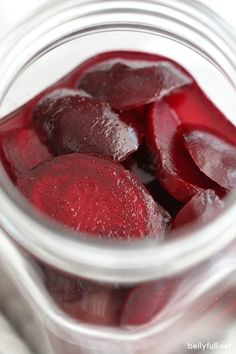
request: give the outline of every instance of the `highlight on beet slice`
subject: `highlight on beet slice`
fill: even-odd
[[[52,158],[52,156],[48,150],[47,146],[43,145],[40,141],[35,131],[31,129],[30,130],[24,129],[18,129],[13,131],[2,139],[1,143],[5,159],[8,163],[12,173],[16,176],[19,176],[23,174],[27,171],[36,166],[40,163],[44,161],[48,160]]]
[[[206,131],[194,130],[184,134],[184,138],[186,147],[192,158],[201,171],[207,176],[211,179],[216,182],[221,186],[228,190],[236,188],[236,145],[232,145],[228,143],[222,139],[211,133]]]
[[[157,204],[139,180],[131,173],[123,168],[123,166],[109,159],[97,155],[81,153],[75,153],[60,156],[50,161],[41,164],[19,179],[18,186],[23,193],[35,207],[45,213],[53,219],[79,232],[84,232],[94,235],[120,239],[142,238],[148,237],[162,240],[171,217]]]
[[[200,223],[205,223],[211,220],[215,216],[223,209],[224,203],[216,194],[213,190],[207,190],[201,192],[197,194],[187,203],[185,205],[179,212],[173,221],[172,228],[175,229],[181,226],[183,226],[191,222],[196,221]]]
[[[111,109],[109,104],[96,101],[83,91],[63,89],[54,91],[42,99],[37,106],[32,118],[32,124],[37,130],[41,138],[50,148],[56,155],[73,152],[90,152],[111,157],[117,161],[121,161],[138,149],[139,143],[139,138],[137,135],[140,131],[137,127],[132,125],[133,116],[127,122]]]
[[[236,128],[224,115],[205,94],[197,84],[195,83],[186,87],[185,87],[169,96],[164,99],[168,104],[177,114],[182,124],[188,127],[198,125],[210,131],[218,136],[222,136],[223,139],[232,144],[236,146]]]
[[[121,317],[121,325],[124,326],[142,325],[150,322],[156,315],[162,311],[169,301],[172,295],[177,282],[169,280],[170,281],[156,281],[156,282],[139,285],[131,290],[127,298]]]
[[[147,135],[147,142],[154,161],[156,177],[164,188],[175,198],[180,201],[185,202],[192,198],[196,194],[203,190],[217,188],[217,185],[209,179],[200,171],[191,158],[185,147],[182,136],[179,132],[179,130],[181,123],[178,117],[172,109],[164,102],[156,102],[151,107],[148,120]]]
[[[109,59],[94,65],[87,69],[78,80],[78,88],[84,90],[96,98],[102,101],[109,102],[113,109],[122,110],[129,110],[155,101],[169,94],[182,86],[189,85],[192,81],[191,77],[186,74],[171,62],[166,60],[154,62],[152,61],[132,60],[117,58],[115,59]]]

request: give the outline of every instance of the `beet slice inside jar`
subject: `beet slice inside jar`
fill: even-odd
[[[208,190],[201,192],[194,196],[179,212],[175,218],[172,225],[173,229],[183,226],[191,222],[196,221],[203,223],[210,221],[223,209],[224,203],[216,194],[213,190]]]
[[[143,284],[131,289],[126,301],[121,318],[121,325],[124,326],[142,325],[151,321],[167,304],[171,296],[176,285],[176,282],[168,281],[156,281],[158,282]]]
[[[223,139],[232,144],[236,146],[236,128],[210,100],[196,83],[185,87],[180,90],[165,98],[165,100],[171,108],[175,111],[179,118],[179,119],[184,126],[189,127],[198,125],[206,130],[208,130],[217,136],[222,136]]]
[[[151,103],[171,93],[182,86],[189,85],[192,81],[191,77],[186,74],[169,61],[162,61],[156,62],[150,61],[132,60],[118,58],[112,59],[93,65],[82,74],[78,82],[78,88],[84,90],[96,98],[102,101],[109,102],[113,109],[120,110],[128,110]]]
[[[216,182],[221,186],[228,190],[236,188],[236,145],[232,145],[228,143],[222,139],[213,134],[211,132],[195,130],[184,134],[184,138],[186,147],[195,163],[203,173],[211,179]]]
[[[32,118],[32,123],[38,132],[43,142],[45,142],[56,155],[73,152],[91,152],[110,157],[117,161],[121,161],[127,158],[132,152],[137,151],[142,132],[138,125],[135,125],[135,118],[131,112],[123,118],[112,110],[109,104],[96,101],[83,91],[63,89],[54,91],[42,99],[38,104]]]
[[[85,293],[83,297],[77,301],[71,302],[62,302],[58,305],[68,314],[77,320],[95,325],[115,326],[119,326],[120,322],[120,315],[122,310],[125,293],[121,290],[110,287],[104,285],[94,284],[91,288],[89,292]]]
[[[110,287],[106,285],[100,284],[68,274],[62,272],[45,265],[40,265],[43,271],[45,284],[48,291],[57,304],[69,315],[77,320],[86,322],[87,323],[105,325],[119,325],[120,316],[127,291],[124,289]]]
[[[72,302],[80,300],[85,296],[89,294],[92,288],[92,283],[87,280],[71,275],[61,272],[48,266],[41,265],[43,272],[45,280],[45,284],[49,292],[52,296],[57,302]]]
[[[164,237],[170,218],[169,214],[154,201],[149,193],[138,179],[121,165],[107,158],[91,154],[76,153],[57,157],[50,161],[41,164],[19,179],[18,185],[20,189],[33,205],[53,219],[79,232],[85,232],[102,237],[124,239],[149,237],[159,239]]]
[[[154,167],[149,153],[146,144],[142,144],[138,151],[133,154],[131,158],[129,158],[123,163],[124,167],[134,173],[144,185],[150,193],[155,201],[159,204],[166,210],[169,212],[172,217],[176,215],[179,210],[183,207],[183,203],[180,202],[170,195],[160,184],[157,180],[155,176]]]
[[[8,163],[10,169],[14,176],[19,176],[23,174],[27,171],[36,166],[43,161],[48,160],[52,158],[52,156],[48,150],[47,146],[43,145],[40,141],[39,138],[34,130],[22,129],[18,129],[11,132],[11,134],[5,136],[2,140],[2,148],[4,155],[5,159]]]
[[[179,128],[181,127],[181,122],[175,112],[171,109],[167,103],[163,102],[156,102],[151,106],[148,119],[147,137],[147,141],[151,155],[152,155],[155,167],[155,173],[157,178],[163,187],[175,198],[180,201],[185,202],[192,198],[196,194],[206,189],[213,189],[218,187],[200,171],[191,158],[185,147],[182,136],[179,132]]]

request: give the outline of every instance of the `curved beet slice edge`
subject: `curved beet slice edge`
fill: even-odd
[[[19,188],[34,206],[52,218],[77,231],[84,232],[95,235],[119,239],[142,238],[147,237],[159,239],[163,238],[170,219],[169,214],[156,204],[148,192],[139,180],[122,166],[107,158],[91,154],[77,153],[57,157],[50,161],[41,164],[32,170],[18,181]]]
[[[65,153],[76,152],[90,152],[111,157],[117,161],[121,161],[138,149],[139,142],[142,132],[140,128],[138,128],[138,124],[133,126],[134,119],[131,112],[125,120],[112,110],[109,104],[96,101],[83,91],[69,90],[66,89],[54,91],[42,99],[37,106],[32,119],[32,123],[39,133],[41,138],[50,148],[57,155]]]
[[[181,134],[179,134],[179,129],[181,126],[181,122],[173,110],[164,102],[157,102],[152,105],[149,115],[147,131],[147,142],[154,161],[156,177],[163,187],[175,198],[180,201],[185,202],[192,198],[196,194],[206,189],[219,189],[221,188],[209,179],[200,171],[191,158],[185,147]]]
[[[229,143],[236,145],[236,128],[223,114],[208,98],[198,86],[195,83],[187,87],[184,87],[180,90],[172,95],[164,98],[168,104],[177,114],[182,125],[187,127],[196,126],[197,125],[211,132],[217,136],[221,137]]]
[[[184,134],[184,138],[186,147],[192,158],[201,171],[207,176],[211,179],[216,182],[221,186],[228,190],[236,188],[236,145],[232,145],[228,143],[222,139],[211,133],[204,131],[195,130]]]
[[[224,205],[223,201],[219,198],[213,190],[208,190],[201,192],[194,196],[179,212],[175,218],[172,225],[173,229],[183,226],[191,222],[196,221],[200,223],[206,223],[212,219],[222,210]]]
[[[5,159],[8,163],[9,168],[13,174],[17,177],[23,174],[27,171],[36,166],[40,163],[47,160],[51,159],[53,157],[48,150],[47,146],[43,145],[40,141],[39,138],[34,130],[21,129],[10,132],[12,133],[5,136],[1,141],[3,153],[4,153]]]
[[[142,109],[138,110],[122,111],[117,113],[119,114],[120,120],[129,126],[131,130],[134,130],[136,134],[138,142],[138,146],[140,146],[144,139],[145,125],[145,120],[146,116],[145,115],[145,111],[143,107],[139,107]]]
[[[183,203],[180,202],[170,195],[160,184],[157,180],[155,176],[154,167],[149,153],[147,148],[145,144],[142,144],[138,151],[133,154],[132,157],[128,158],[123,164],[125,168],[129,170],[136,175],[145,186],[152,196],[154,200],[170,213],[171,216],[175,216],[179,210],[183,207]]]
[[[136,287],[131,290],[127,298],[121,318],[121,326],[129,326],[142,325],[148,323],[159,313],[162,311],[169,301],[174,290],[176,286],[176,281],[170,281],[158,281],[154,283],[143,284]]]
[[[111,59],[95,65],[86,71],[79,79],[78,84],[78,88],[84,90],[97,99],[105,102],[109,102],[113,109],[122,110],[128,110],[151,103],[180,88],[191,83],[192,79],[177,68],[173,63],[166,61],[153,62],[136,60],[131,60],[118,58],[111,60]]]

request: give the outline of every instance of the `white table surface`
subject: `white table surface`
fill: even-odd
[[[0,0],[0,41],[8,32],[13,27],[20,22],[39,6],[48,1],[46,0]],[[16,337],[12,328],[6,322],[0,314],[0,354],[29,354],[29,352],[25,345],[21,343],[20,339]],[[236,32],[235,10],[236,8],[236,0],[202,0],[202,2],[207,3],[211,7],[235,27]],[[236,327],[229,334],[226,342],[231,344],[234,340]],[[223,354],[227,352],[218,350],[216,354]],[[235,354],[235,351],[226,351],[230,354]],[[234,343],[233,347],[235,350],[236,346]],[[214,354],[213,351],[210,352]]]

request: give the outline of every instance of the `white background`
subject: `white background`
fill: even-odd
[[[22,21],[26,17],[30,15],[30,12],[34,10],[39,6],[48,1],[46,0],[0,0],[0,41],[6,35],[8,31],[18,23]],[[236,10],[236,0],[201,0],[206,4],[211,7],[229,22],[233,26],[235,27],[235,34],[236,32]],[[235,333],[236,328],[233,328],[231,333],[228,334],[228,340],[226,339],[227,342],[232,343],[234,339]],[[6,332],[3,331],[0,335],[0,352],[2,349],[2,342],[6,337]],[[218,351],[217,354],[222,354],[227,352]],[[19,344],[18,346],[18,353],[20,353]],[[27,352],[22,349],[22,354]],[[232,353],[229,350],[228,353]]]

